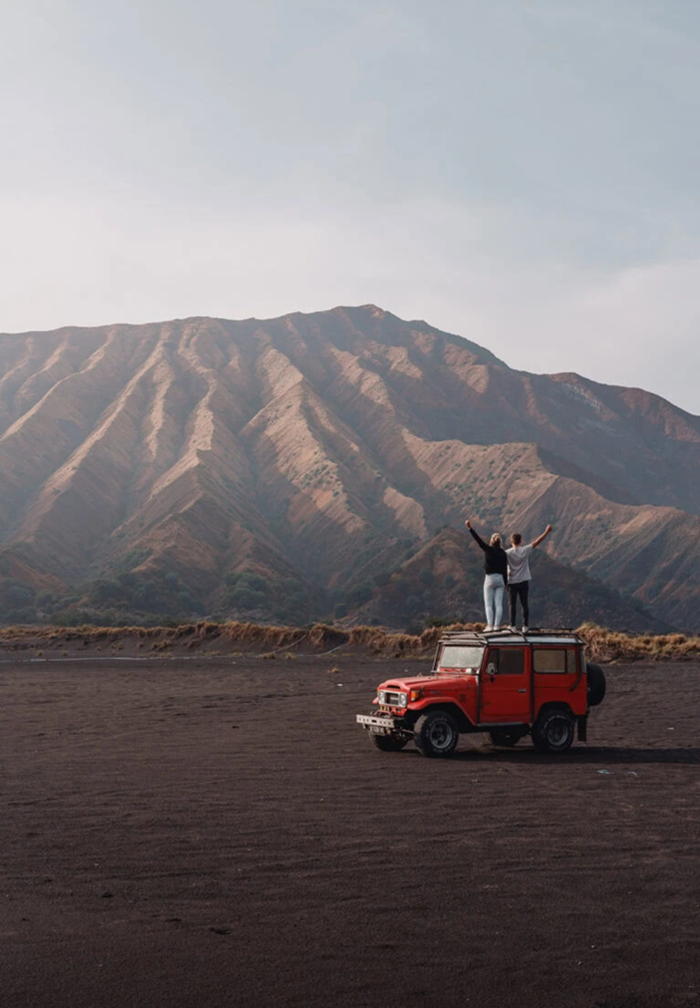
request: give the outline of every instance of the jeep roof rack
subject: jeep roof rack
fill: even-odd
[[[526,642],[545,638],[562,637],[572,638],[578,643],[585,643],[574,628],[563,628],[530,628],[525,632],[503,628],[491,631],[479,630],[446,631],[438,638],[441,642],[462,640],[471,642],[475,641],[486,642],[493,640],[517,640]]]

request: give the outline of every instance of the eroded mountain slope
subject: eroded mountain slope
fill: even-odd
[[[369,578],[378,565],[391,570],[446,523],[460,528],[466,512],[486,526],[535,534],[549,519],[558,527],[548,546],[552,555],[656,608],[659,620],[695,627],[700,581],[700,420],[647,392],[600,385],[574,375],[538,376],[515,371],[474,343],[367,306],[268,320],[231,321],[201,318],[140,326],[113,326],[0,337],[0,498],[1,574],[24,585],[82,591],[94,580],[136,575],[158,584],[169,574],[186,609],[187,596],[205,610],[228,605],[226,587],[241,570],[303,586],[311,605],[323,606]]]

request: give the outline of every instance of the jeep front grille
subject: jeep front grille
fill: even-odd
[[[400,691],[383,691],[384,698],[382,702],[387,706],[396,707],[400,706]]]

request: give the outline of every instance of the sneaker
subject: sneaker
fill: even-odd
[[[512,632],[515,633],[517,633],[517,629],[515,625],[509,625],[507,629]]]
[[[485,628],[484,632],[489,632],[493,631],[494,627],[487,625]]]
[[[522,633],[525,634],[529,631],[529,627],[525,626],[523,626],[522,629]]]

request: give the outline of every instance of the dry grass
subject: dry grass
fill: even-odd
[[[630,661],[641,660],[688,660],[700,657],[700,637],[691,637],[678,633],[663,635],[647,635],[630,636],[624,633],[615,632],[591,623],[587,623],[578,628],[578,632],[586,642],[587,656],[593,660],[607,662],[618,660]]]
[[[285,660],[293,660],[296,654],[352,649],[387,655],[406,656],[425,653],[433,649],[442,631],[439,627],[430,629],[419,636],[390,632],[378,627],[359,626],[347,630],[325,624],[317,624],[309,628],[270,626],[235,621],[219,624],[207,620],[174,628],[125,626],[120,628],[83,626],[73,628],[18,626],[0,628],[0,647],[9,650],[26,650],[49,644],[76,645],[101,651],[103,646],[121,650],[130,643],[134,649],[142,649],[146,646],[153,651],[160,651],[168,647],[194,649],[210,654],[212,645],[227,649],[221,653],[236,655],[255,652],[268,656],[282,652]],[[453,629],[479,628],[482,624],[455,624]],[[289,650],[300,645],[299,651]]]
[[[427,629],[420,635],[390,632],[382,628],[362,626],[346,629],[319,623],[307,630],[295,627],[265,626],[248,622],[219,623],[201,621],[173,628],[128,626],[121,628],[84,626],[75,628],[18,626],[0,628],[0,648],[7,651],[27,651],[42,647],[70,646],[101,651],[103,647],[119,650],[131,648],[135,651],[146,647],[153,652],[203,649],[201,653],[240,656],[253,653],[271,660],[279,655],[285,660],[292,660],[299,654],[322,654],[336,650],[362,652],[386,657],[421,658],[431,654],[444,630],[482,629],[484,624],[461,624]],[[632,636],[587,623],[578,628],[578,632],[586,642],[588,656],[593,660],[606,662],[618,660],[686,660],[700,657],[700,638],[680,634]]]

